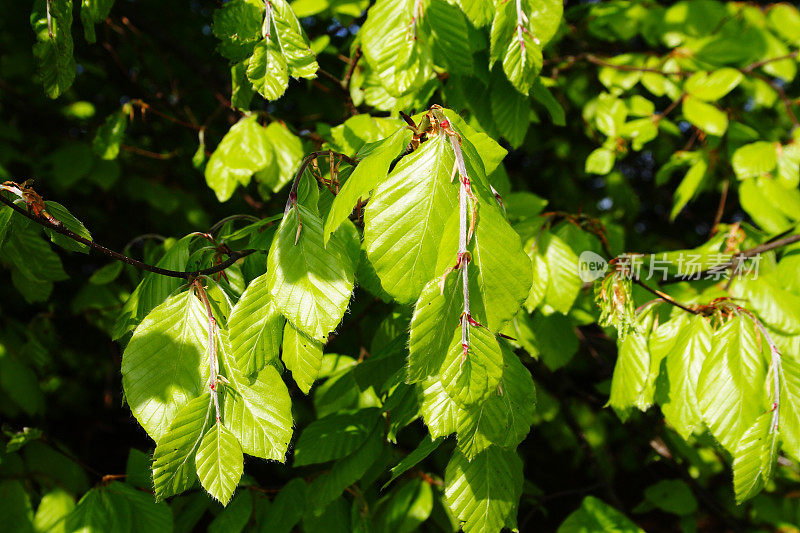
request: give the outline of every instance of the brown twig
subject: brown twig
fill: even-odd
[[[137,260],[105,247],[91,240],[85,238],[73,232],[60,223],[56,224],[42,216],[36,215],[18,206],[0,193],[0,202],[4,203],[20,214],[42,226],[65,236],[113,258],[140,269],[165,276],[185,279],[214,274],[224,270],[240,259],[257,251],[253,249],[232,252],[228,260],[210,268],[194,271],[185,272],[166,269],[148,264]]]
[[[716,233],[717,228],[721,222],[724,212],[726,204],[730,181],[731,180],[727,179],[723,182],[721,195],[716,214],[713,223],[711,231],[712,235]]]

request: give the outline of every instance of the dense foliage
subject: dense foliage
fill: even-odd
[[[628,0],[579,3],[545,0],[242,0],[192,2],[35,0],[9,3],[0,22],[0,258],[7,282],[0,287],[0,523],[10,531],[475,531],[798,531],[800,462],[800,144],[797,115],[800,12],[791,4],[757,5],[737,2]]]

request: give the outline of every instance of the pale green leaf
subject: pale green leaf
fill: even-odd
[[[468,28],[464,14],[456,7],[443,0],[430,0],[422,19],[430,33],[434,60],[438,65],[442,65],[449,73],[470,75],[474,72],[473,55],[470,49]]]
[[[541,252],[549,274],[549,280],[543,302],[562,314],[568,313],[579,293],[582,283],[579,274],[578,256],[561,238],[549,232],[542,232],[537,247]]]
[[[685,119],[706,133],[715,136],[722,136],[728,128],[728,118],[724,111],[691,95],[687,95],[683,101],[683,112]]]
[[[106,487],[98,487],[92,489],[82,496],[77,505],[65,520],[65,531],[72,533],[117,532],[130,532],[132,515],[130,506],[125,499],[112,497]]]
[[[289,73],[292,77],[311,79],[316,78],[316,72],[319,68],[314,54],[311,50],[308,39],[292,9],[286,0],[272,0],[272,20],[277,32],[276,38],[282,54],[288,67]]]
[[[283,334],[282,359],[288,370],[292,371],[292,376],[301,391],[307,394],[317,377],[321,366],[323,355],[322,344],[294,328],[288,321],[285,326]]]
[[[704,157],[700,157],[694,162],[685,175],[676,190],[674,196],[673,206],[670,215],[670,220],[674,220],[675,218],[690,200],[698,193],[699,189],[703,182],[708,168],[708,160]]]
[[[788,334],[800,334],[800,296],[781,287],[782,279],[774,273],[767,273],[759,272],[757,277],[746,275],[736,281],[731,290],[732,294],[747,300],[749,309],[756,312],[763,322],[775,329]]]
[[[499,383],[503,372],[503,359],[498,341],[490,331],[483,327],[469,326],[468,341],[468,347],[466,353],[462,345],[461,327],[457,329],[452,337],[450,346],[441,368],[441,381],[446,392],[460,405],[471,405],[483,401],[492,394]]]
[[[260,370],[254,379],[249,379],[234,366],[233,357],[223,331],[221,335],[222,359],[228,381],[224,389],[224,423],[239,442],[243,452],[257,457],[284,462],[288,445],[292,435],[293,423],[291,408],[291,401],[288,390],[279,373],[273,366],[269,365]]]
[[[160,500],[183,492],[193,487],[196,478],[195,456],[203,436],[213,421],[212,411],[213,407],[211,395],[201,395],[189,401],[178,413],[165,433],[158,439],[153,458],[153,480],[156,498]]]
[[[697,394],[704,420],[715,438],[729,451],[733,454],[743,433],[752,425],[763,410],[766,399],[765,385],[766,367],[765,360],[752,323],[747,319],[735,317],[714,333],[711,343],[711,350],[704,362],[698,380]]]
[[[491,112],[500,135],[506,139],[513,148],[518,148],[524,141],[531,122],[531,110],[528,97],[520,93],[496,67],[492,74],[490,100]]]
[[[379,142],[374,148],[370,147],[369,155],[363,158],[341,188],[333,201],[331,208],[326,218],[323,233],[326,246],[331,235],[351,213],[359,198],[366,198],[377,185],[386,178],[391,163],[400,153],[407,144],[410,132],[406,130],[399,130],[389,137]]]
[[[446,437],[456,431],[459,407],[443,388],[441,381],[434,376],[417,385],[420,398],[420,412],[432,438]]]
[[[485,450],[471,461],[459,451],[455,450],[446,468],[445,481],[445,498],[450,509],[460,522],[465,533],[489,531],[500,531],[505,525],[516,523],[515,514],[523,484],[522,463],[515,451],[492,446]]]
[[[669,387],[667,401],[661,401],[662,411],[668,423],[686,440],[703,423],[697,396],[697,385],[703,362],[709,354],[712,334],[711,326],[706,318],[701,316],[691,316],[685,313],[677,319],[678,333],[673,346],[666,358],[666,365]]]
[[[208,367],[205,361],[207,346],[207,312],[192,289],[171,296],[147,315],[135,331],[123,354],[122,361],[123,386],[127,403],[135,417],[152,438],[157,441],[164,434],[182,406],[201,393],[208,376]]]
[[[744,433],[739,441],[734,454],[733,469],[733,478],[736,501],[739,505],[752,498],[760,492],[770,477],[776,460],[780,444],[778,431],[771,428],[773,413],[767,412],[760,415]]]
[[[256,91],[268,100],[276,100],[282,96],[288,86],[289,72],[287,62],[278,45],[269,38],[265,38],[256,44],[252,55],[249,60],[246,74]]]
[[[198,449],[195,460],[199,480],[208,493],[216,499],[224,506],[230,501],[243,472],[243,456],[241,447],[235,436],[222,424],[216,423],[205,434]]]
[[[369,9],[367,19],[359,31],[364,57],[377,74],[383,87],[395,98],[417,91],[433,74],[433,61],[430,46],[418,38],[419,27],[413,19],[420,14],[414,12],[415,0],[379,0]]]
[[[792,357],[782,357],[782,363],[783,377],[779,410],[779,422],[780,434],[783,441],[783,450],[795,460],[800,459],[800,364]]]
[[[403,158],[388,177],[375,191],[365,211],[365,243],[368,256],[380,278],[383,289],[402,303],[410,303],[416,300],[424,286],[433,278],[437,260],[437,248],[448,217],[456,208],[458,201],[458,184],[450,182],[454,164],[454,154],[444,134],[439,134],[430,139],[412,154]]]
[[[492,21],[495,12],[493,3],[483,0],[455,0],[455,3],[460,6],[462,10],[475,27],[479,28],[488,24]]]
[[[608,174],[613,168],[616,158],[615,153],[610,149],[604,147],[600,147],[592,151],[587,158],[585,164],[585,173],[603,175]]]
[[[777,157],[776,144],[764,141],[758,141],[758,142],[747,144],[739,148],[734,152],[731,163],[738,179],[743,179],[758,176],[772,171],[777,164]]]
[[[414,310],[410,325],[409,353],[407,369],[407,381],[414,384],[438,373],[453,338],[453,333],[458,326],[463,308],[462,279],[460,275],[452,274],[446,277],[443,285],[436,279],[427,284],[421,293]]]
[[[337,230],[326,246],[323,242],[322,221],[318,214],[302,205],[298,204],[287,212],[275,236],[268,257],[268,285],[275,306],[293,326],[318,341],[324,341],[329,333],[334,330],[344,316],[353,288],[357,260],[348,251],[356,234],[344,227]]]
[[[739,70],[732,68],[722,68],[711,72],[698,71],[687,79],[684,86],[684,90],[691,95],[701,100],[710,102],[719,100],[726,95],[737,86],[744,79],[744,75]]]
[[[253,375],[279,356],[285,319],[272,303],[267,282],[267,275],[263,274],[252,281],[234,307],[228,321],[230,346],[232,355],[236,363],[236,367],[246,375]]]
[[[263,127],[258,124],[256,115],[243,118],[230,128],[209,159],[205,171],[205,176],[208,186],[214,190],[219,201],[227,201],[232,195],[238,184],[247,185],[254,173],[269,165],[275,156]]]

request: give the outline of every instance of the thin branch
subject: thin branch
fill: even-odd
[[[352,77],[355,70],[358,62],[364,53],[359,45],[355,51],[354,55],[351,61],[348,69],[342,82],[342,86],[349,92]]]
[[[723,183],[721,195],[717,210],[712,226],[711,234],[715,234],[717,228],[721,222],[724,212],[726,204],[728,192],[730,184],[730,180],[726,179]]]
[[[357,165],[358,161],[344,154],[327,150],[311,152],[304,158],[294,178],[285,207],[284,216],[296,202],[297,198],[297,191],[300,179],[311,161],[320,156],[336,156],[341,157],[344,161],[353,166]]]
[[[190,123],[177,118],[156,109],[146,102],[140,99],[132,99],[129,104],[139,107],[142,112],[143,117],[146,112],[150,112],[167,120],[176,124],[198,131],[202,131],[205,127]]]
[[[631,280],[649,292],[657,296],[668,303],[677,307],[691,314],[700,314],[700,311],[691,308],[681,303],[662,291],[650,287],[639,279],[637,275],[632,275]]]
[[[166,269],[148,264],[137,260],[105,247],[91,240],[85,238],[73,232],[64,226],[60,221],[56,224],[42,216],[33,214],[18,206],[0,193],[0,202],[4,203],[20,214],[42,226],[65,236],[113,258],[135,267],[139,269],[170,277],[187,279],[199,276],[211,275],[224,270],[240,259],[257,251],[253,249],[232,252],[228,260],[210,268],[194,271],[185,272]]]
[[[800,52],[800,50],[796,50],[788,54],[763,60],[752,63],[741,69],[742,73],[750,73],[754,70],[768,64],[779,61],[796,58]]]

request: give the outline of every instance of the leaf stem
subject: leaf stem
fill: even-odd
[[[221,421],[220,411],[217,391],[219,371],[216,341],[216,332],[217,324],[201,278],[195,278],[192,283],[204,305],[206,309],[208,320],[208,339],[209,361],[209,369],[210,373],[209,380],[209,389],[214,402],[217,424]]]

